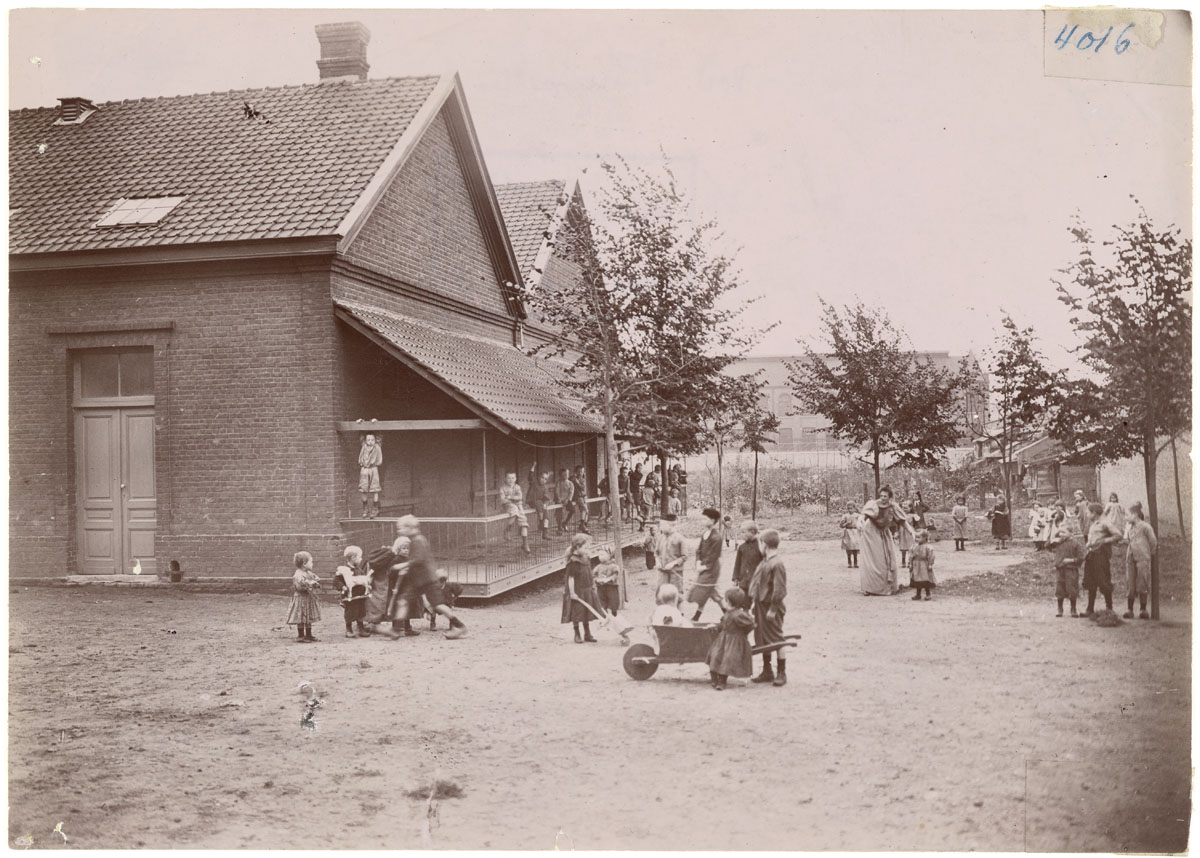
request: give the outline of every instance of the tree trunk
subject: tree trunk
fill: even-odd
[[[668,477],[667,456],[661,452],[659,456],[660,468],[660,503],[659,516],[665,516],[668,511],[669,494],[668,489]]]
[[[618,562],[621,572],[618,580],[619,586],[619,597],[622,607],[628,602],[626,574],[622,546],[624,526],[618,489],[618,471],[617,458],[618,454],[615,434],[612,395],[611,387],[606,386],[605,393],[604,414],[610,513],[614,524],[611,533],[612,537],[613,559]]]
[[[1170,441],[1172,453],[1174,482],[1177,505],[1177,511],[1181,537],[1186,541],[1187,537],[1183,513],[1179,481],[1179,474],[1176,445],[1176,437],[1172,435]]]
[[[723,444],[718,440],[716,447],[718,468],[717,471],[717,488],[716,509],[723,509]]]
[[[751,520],[757,521],[757,516],[756,512],[757,506],[757,488],[758,466],[758,453],[755,449],[754,456],[754,468],[752,486],[752,499]]]
[[[1157,452],[1154,434],[1150,433],[1143,438],[1143,448],[1144,470],[1148,510],[1151,526],[1157,535],[1159,533],[1156,484],[1156,464]],[[1151,619],[1159,620],[1159,571],[1158,552],[1151,556]]]
[[[878,447],[878,441],[876,440],[873,445],[873,467],[875,487],[875,496],[878,497],[881,485],[880,476],[880,455]]]

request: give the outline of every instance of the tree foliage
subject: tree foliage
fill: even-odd
[[[962,431],[960,395],[965,384],[965,370],[955,374],[917,356],[901,331],[896,328],[884,312],[858,303],[840,309],[822,300],[822,321],[829,352],[827,357],[802,341],[803,358],[788,365],[793,393],[809,411],[823,416],[829,421],[831,434],[848,444],[873,470],[878,491],[882,458],[891,459],[887,467],[936,467],[948,446],[953,446]]]
[[[1054,279],[1060,301],[1070,309],[1070,321],[1081,341],[1077,352],[1094,377],[1072,380],[1066,392],[1053,428],[1055,437],[1071,451],[1095,461],[1111,461],[1146,452],[1154,446],[1156,437],[1173,435],[1191,426],[1191,241],[1182,238],[1178,227],[1156,228],[1143,208],[1132,225],[1114,228],[1117,236],[1097,246],[1089,229],[1078,219],[1070,230],[1079,250],[1079,259],[1062,271],[1070,285]],[[1101,260],[1100,248],[1111,249]]]

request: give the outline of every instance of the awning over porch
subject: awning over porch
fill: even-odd
[[[561,432],[595,434],[603,431],[598,422],[583,414],[579,406],[556,381],[546,360],[529,356],[515,347],[453,333],[395,313],[355,302],[335,301],[336,315],[390,353],[401,362],[501,431]]]

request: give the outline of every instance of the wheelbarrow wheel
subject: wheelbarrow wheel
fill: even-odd
[[[658,665],[656,660],[645,662],[634,660],[638,659],[656,659],[656,653],[650,645],[642,643],[631,645],[626,651],[623,658],[623,665],[626,672],[632,679],[641,681],[648,679],[654,675],[657,669]]]

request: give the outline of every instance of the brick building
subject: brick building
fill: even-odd
[[[367,30],[357,23],[318,26],[320,82],[308,85],[95,104],[83,98],[62,99],[60,107],[10,112],[10,567],[22,576],[162,570],[173,560],[194,576],[268,576],[289,573],[292,552],[306,547],[327,570],[349,536],[384,536],[356,519],[360,419],[370,420],[383,440],[383,515],[407,512],[452,523],[493,519],[502,472],[597,463],[596,426],[554,386],[554,366],[528,357],[519,345],[546,333],[528,317],[516,290],[533,237],[510,239],[457,76],[367,79]]]

